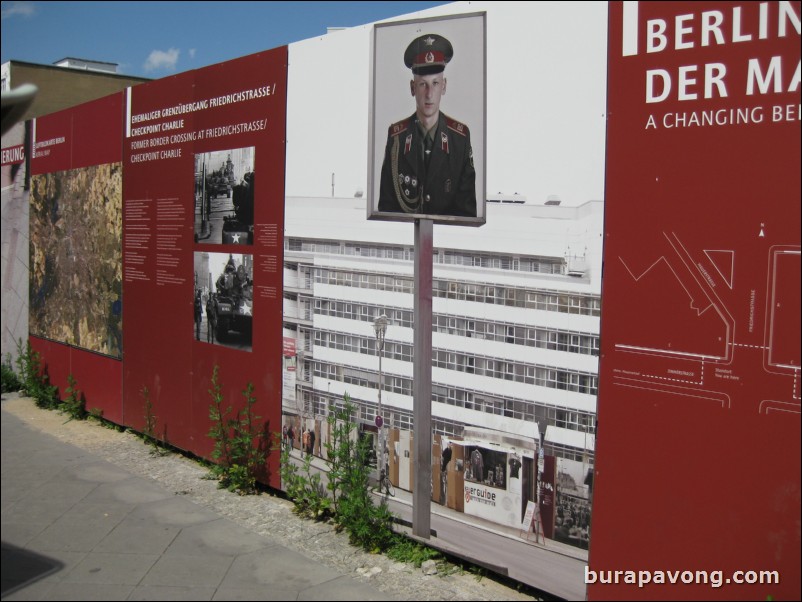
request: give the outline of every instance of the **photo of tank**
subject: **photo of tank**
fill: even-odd
[[[218,341],[224,342],[228,340],[231,331],[244,335],[250,336],[252,329],[253,304],[252,281],[247,276],[243,265],[235,266],[232,257],[226,265],[225,271],[217,280],[215,297],[216,329],[215,333]]]
[[[195,211],[194,232],[195,242],[214,244],[229,244],[248,245],[253,244],[254,200],[254,147],[239,148],[195,154]]]
[[[194,315],[196,340],[203,342],[222,345],[246,351],[252,351],[253,293],[253,256],[239,254],[196,252],[194,256],[195,270]]]

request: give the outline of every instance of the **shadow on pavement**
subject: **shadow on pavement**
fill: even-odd
[[[32,583],[64,568],[64,564],[57,560],[2,542],[2,565],[1,569],[2,577],[2,591],[0,595],[4,597]]]

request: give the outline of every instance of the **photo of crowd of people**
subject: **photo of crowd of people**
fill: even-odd
[[[591,517],[590,505],[588,500],[561,493],[558,488],[557,497],[554,539],[568,544],[587,549],[589,544]]]

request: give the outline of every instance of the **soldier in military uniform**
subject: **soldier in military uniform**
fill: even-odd
[[[381,175],[380,195],[378,208],[380,212],[390,212],[477,217],[475,175],[469,129],[466,125],[440,112],[440,101],[446,90],[445,66],[453,56],[452,44],[445,38],[435,34],[427,34],[414,39],[405,51],[404,63],[412,70],[411,93],[416,100],[416,111],[411,117],[390,125]]]

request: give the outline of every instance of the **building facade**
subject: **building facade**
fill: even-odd
[[[578,207],[488,202],[488,223],[479,229],[441,226],[435,229],[432,354],[432,413],[436,462],[448,440],[458,446],[463,478],[471,454],[485,444],[482,476],[473,480],[512,491],[513,454],[523,455],[524,483],[529,484],[521,502],[537,498],[535,464],[540,449],[557,459],[558,504],[571,496],[573,502],[588,504],[592,482],[585,482],[593,465],[599,343],[602,202],[590,201]],[[284,337],[293,340],[297,356],[295,391],[284,399],[283,414],[302,429],[314,429],[325,445],[327,416],[348,394],[364,434],[374,433],[380,386],[384,422],[390,433],[391,456],[405,457],[405,443],[413,424],[412,374],[413,348],[413,226],[364,221],[364,201],[357,199],[290,198],[286,199]],[[390,320],[383,349],[381,381],[374,320],[384,314]],[[404,490],[411,487],[402,458],[398,467],[390,464],[391,479]],[[516,511],[506,524],[520,525],[521,516]],[[488,463],[487,456],[494,448],[504,453]],[[436,501],[447,502],[435,493]]]
[[[12,60],[2,64],[2,90],[10,90],[26,83],[34,84],[38,90],[36,97],[20,121],[48,114],[99,98],[151,80],[152,79],[121,74],[116,73],[117,64],[68,57],[49,65]]]

